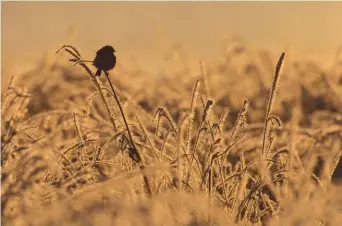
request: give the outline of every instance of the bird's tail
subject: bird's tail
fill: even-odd
[[[100,76],[101,74],[101,69],[98,69],[95,75],[96,76]]]

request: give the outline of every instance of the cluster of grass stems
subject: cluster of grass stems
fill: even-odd
[[[272,112],[279,86],[281,75],[281,70],[285,60],[285,53],[281,54],[275,68],[273,84],[270,91],[263,129],[255,133],[255,128],[248,124],[249,100],[244,100],[232,128],[227,130],[227,120],[230,113],[229,105],[225,107],[218,118],[214,113],[215,100],[211,99],[211,92],[204,63],[200,63],[201,74],[194,84],[188,108],[174,118],[166,107],[158,107],[150,121],[143,120],[144,116],[138,115],[143,109],[132,110],[137,114],[132,117],[126,113],[117,88],[113,86],[108,73],[106,77],[111,89],[108,89],[86,64],[79,50],[70,45],[63,45],[58,49],[58,53],[65,51],[71,56],[70,61],[84,69],[96,89],[90,96],[87,111],[77,111],[69,112],[58,110],[27,117],[27,107],[32,97],[27,91],[16,88],[11,82],[2,96],[2,134],[1,138],[2,182],[2,218],[5,225],[23,224],[25,219],[27,225],[58,225],[51,214],[44,220],[37,219],[38,215],[30,214],[38,206],[31,204],[37,202],[44,207],[58,203],[68,209],[69,214],[64,222],[83,222],[81,218],[88,211],[104,211],[106,217],[112,221],[106,225],[120,224],[125,225],[124,221],[117,221],[119,212],[115,199],[125,200],[126,195],[138,199],[157,200],[164,194],[171,192],[179,194],[199,195],[204,201],[197,201],[207,208],[206,214],[199,216],[195,214],[187,220],[176,219],[172,222],[164,222],[164,225],[184,224],[203,225],[226,225],[234,223],[238,225],[264,225],[273,220],[276,224],[284,212],[286,201],[304,200],[308,202],[316,197],[328,197],[327,189],[340,158],[342,149],[341,144],[332,142],[336,150],[324,168],[327,172],[324,177],[319,178],[309,169],[314,168],[316,158],[311,158],[308,164],[303,164],[296,149],[296,137],[290,137],[290,144],[282,147],[275,143],[283,127],[283,121]],[[59,143],[58,147],[49,152],[48,145],[57,132],[41,137],[31,134],[37,127],[42,128],[53,117],[57,118],[56,130],[72,131],[73,143]],[[306,137],[318,143],[328,137],[341,137],[341,125],[320,130],[319,135],[306,133]],[[91,101],[98,95],[107,114],[108,121],[91,113]],[[110,136],[105,138],[91,130],[91,125],[97,125],[100,129],[106,127]],[[107,194],[93,200],[89,197],[104,190],[119,193],[113,196]],[[313,217],[312,224],[331,225],[328,218],[320,219]],[[254,155],[251,159],[243,150],[246,143],[250,145],[249,149],[253,150]],[[291,135],[296,134],[296,124],[290,129]],[[126,102],[127,108],[137,108],[130,102]],[[139,221],[138,225],[148,225],[154,223]],[[225,216],[214,212],[215,208],[219,208]],[[91,221],[90,225],[95,225],[95,221]],[[178,197],[181,203],[182,197]]]

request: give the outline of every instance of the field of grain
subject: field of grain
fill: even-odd
[[[190,71],[182,45],[174,45],[165,56],[168,68],[156,76],[142,70],[134,70],[118,65],[109,75],[113,88],[105,76],[94,77],[95,69],[91,64],[74,62],[83,59],[82,50],[70,45],[56,46],[56,60],[43,62],[33,70],[12,78],[7,89],[2,91],[1,119],[1,204],[2,224],[6,226],[27,225],[37,226],[56,225],[246,225],[339,225],[342,220],[342,196],[339,181],[342,177],[342,164],[340,158],[342,151],[342,57],[337,50],[335,59],[327,69],[312,61],[296,59],[288,53],[272,53],[266,50],[252,49],[243,42],[233,40],[226,45],[222,57],[210,63],[199,61],[197,72]]]

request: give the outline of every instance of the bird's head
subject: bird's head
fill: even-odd
[[[108,52],[106,53],[112,52],[116,52],[114,48],[112,46],[108,45],[105,46],[98,51],[97,53],[102,52]]]

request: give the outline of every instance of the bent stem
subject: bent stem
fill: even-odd
[[[60,53],[63,49],[75,58],[68,60],[72,62],[78,62],[73,66],[78,65],[82,66],[89,75],[95,86],[100,95],[100,97],[107,111],[110,120],[114,130],[114,132],[117,132],[117,126],[115,122],[115,119],[112,114],[106,97],[103,92],[100,84],[97,80],[95,75],[94,74],[90,69],[84,62],[87,62],[83,58],[78,50],[78,49],[71,45],[62,45],[56,52],[56,54]]]

